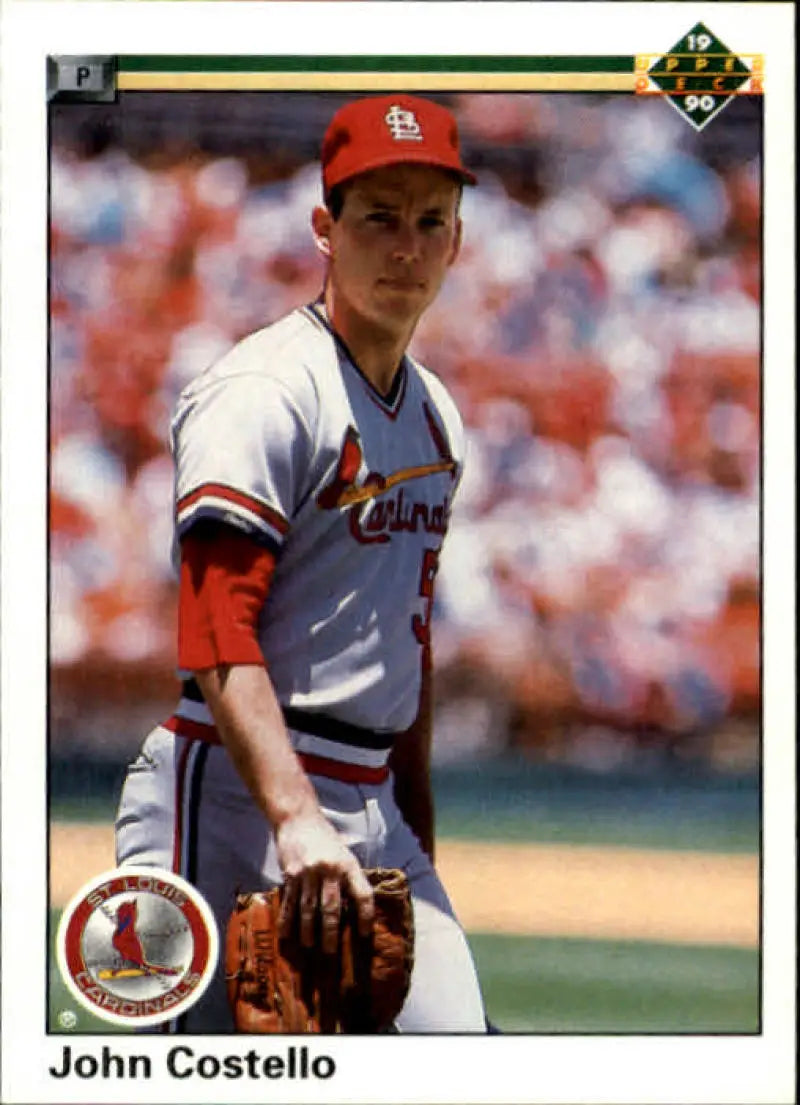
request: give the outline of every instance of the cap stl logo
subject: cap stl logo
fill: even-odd
[[[57,959],[65,983],[80,1005],[111,1023],[142,1026],[159,1024],[176,1016],[198,1001],[210,981],[218,959],[218,932],[211,909],[195,888],[170,871],[149,867],[125,867],[100,875],[82,888],[65,909],[57,934]]]
[[[414,112],[403,108],[398,105],[392,105],[384,118],[389,128],[393,138],[397,141],[421,141],[423,137],[422,130]]]

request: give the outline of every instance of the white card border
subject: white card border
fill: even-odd
[[[3,150],[2,510],[3,1012],[3,1101],[25,1103],[150,1100],[227,1101],[478,1102],[719,1103],[775,1105],[793,1100],[794,1046],[795,883],[794,640],[791,627],[794,608],[794,285],[793,12],[790,5],[751,3],[386,3],[110,3],[6,0],[3,10],[2,60]],[[192,1082],[190,1098],[175,1080],[54,1085],[45,1068],[59,1056],[63,1038],[43,1035],[44,966],[25,950],[43,945],[30,934],[45,916],[45,790],[42,734],[45,730],[45,584],[46,234],[44,58],[49,54],[182,53],[465,53],[526,53],[631,54],[665,48],[701,19],[733,49],[765,54],[765,287],[765,557],[764,622],[768,662],[764,674],[765,793],[764,836],[764,1033],[758,1037],[543,1037],[334,1039],[319,1050],[335,1054],[339,1071],[331,1083],[318,1084]],[[198,1052],[241,1050],[227,1038],[197,1041]],[[112,1038],[117,1052],[143,1050],[141,1040]],[[170,1045],[157,1039],[146,1046],[155,1057]]]

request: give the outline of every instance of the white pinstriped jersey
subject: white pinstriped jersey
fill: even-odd
[[[199,518],[214,518],[248,531],[275,552],[278,561],[259,625],[259,642],[281,705],[320,713],[368,729],[391,732],[406,729],[416,717],[420,686],[420,650],[429,635],[433,579],[463,461],[463,430],[457,410],[440,380],[410,357],[405,358],[390,396],[383,398],[362,375],[328,325],[320,303],[301,308],[248,338],[184,389],[171,428],[176,473],[176,535],[178,539]]]

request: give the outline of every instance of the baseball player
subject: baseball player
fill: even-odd
[[[174,715],[151,733],[125,779],[116,828],[118,863],[165,865],[190,880],[207,898],[223,932],[237,891],[286,883],[289,907],[299,909],[301,940],[311,945],[318,910],[325,947],[335,947],[343,894],[353,896],[362,930],[369,931],[374,903],[362,866],[401,867],[409,877],[414,907],[415,964],[399,1032],[485,1032],[486,1025],[479,985],[467,942],[434,868],[434,828],[429,766],[431,738],[431,610],[439,555],[462,468],[463,434],[458,412],[440,380],[406,353],[409,341],[460,250],[460,189],[475,180],[461,163],[455,119],[442,105],[398,94],[352,101],[333,117],[322,145],[324,203],[312,211],[313,236],[327,267],[321,298],[246,338],[183,391],[171,425],[176,483],[176,556],[180,572],[178,651],[184,691]],[[189,1033],[232,1030],[221,971],[200,1002],[172,1027]]]

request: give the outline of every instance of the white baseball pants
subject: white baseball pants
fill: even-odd
[[[200,1001],[170,1025],[171,1030],[192,1033],[225,1033],[233,1030],[224,984],[224,934],[236,892],[273,887],[281,881],[273,833],[247,791],[223,747],[176,735],[159,726],[148,736],[136,761],[130,765],[122,792],[116,825],[117,863],[160,866],[182,875],[203,894],[217,918],[223,950],[215,977]],[[485,1033],[485,1015],[475,968],[467,942],[436,872],[394,803],[391,778],[380,785],[359,785],[312,776],[324,814],[342,834],[362,866],[398,867],[405,871],[411,887],[415,927],[415,955],[409,994],[396,1024],[405,1033]]]

